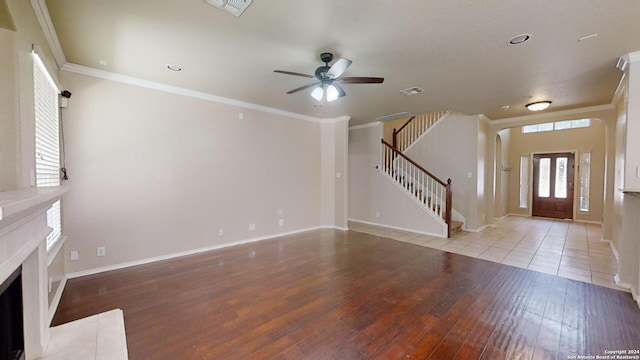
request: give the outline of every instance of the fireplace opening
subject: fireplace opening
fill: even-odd
[[[6,281],[0,285],[0,359],[17,360],[24,360],[24,351],[23,312],[21,267],[20,267],[9,276]]]

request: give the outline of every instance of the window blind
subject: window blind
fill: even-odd
[[[60,161],[59,138],[59,90],[43,63],[37,54],[33,52],[34,100],[35,130],[35,178],[37,187],[60,186]],[[47,212],[47,222],[52,231],[47,237],[46,241],[48,250],[61,238],[61,221],[60,200],[57,200]]]

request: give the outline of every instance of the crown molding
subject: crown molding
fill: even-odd
[[[351,118],[350,116],[338,116],[340,117],[332,118],[328,118],[322,119],[322,123],[334,123],[345,122],[349,122]]]
[[[320,123],[325,121],[336,122],[335,119],[326,119],[308,116],[278,109],[214,95],[206,93],[160,83],[98,69],[71,63],[65,63],[61,70],[69,72],[122,83],[165,92],[190,97],[212,102],[220,103],[232,106],[259,111],[276,115],[284,116],[312,122]],[[347,121],[351,117],[346,116],[337,118],[340,121]]]
[[[373,121],[375,122],[371,122],[359,125],[349,127],[349,131],[362,129],[366,128],[379,126],[379,125],[383,123],[379,121]]]
[[[46,39],[59,69],[61,69],[67,62],[67,61],[58,38],[57,33],[51,19],[45,0],[31,0],[31,4]]]
[[[562,116],[583,114],[591,112],[594,112],[610,110],[614,110],[615,106],[612,104],[605,104],[593,106],[580,108],[550,112],[544,112],[536,114],[528,115],[517,117],[507,118],[496,120],[492,120],[490,124],[493,125],[501,125],[520,122],[524,121],[537,120],[544,120],[556,116]]]
[[[640,61],[640,51],[635,51],[637,52],[633,52],[629,53],[626,55],[629,61],[632,62]]]

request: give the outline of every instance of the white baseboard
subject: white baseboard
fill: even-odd
[[[59,305],[61,298],[63,292],[67,282],[67,278],[65,275],[61,280],[61,281],[57,288],[51,303],[48,310],[48,324],[52,324],[51,323]]]
[[[404,231],[421,234],[431,236],[442,237],[446,238],[446,234],[440,234],[428,232],[405,228],[389,225],[372,222],[361,220],[350,218],[349,217],[348,221],[351,221],[364,224],[382,227],[390,229]]]
[[[462,230],[466,231],[471,232],[477,233],[482,231],[489,227],[495,227],[495,224],[486,224],[476,228],[468,228],[463,225]]]
[[[607,239],[603,238],[600,240],[609,244],[612,251],[615,257],[617,262],[619,262],[619,253],[612,240]]]
[[[214,250],[245,244],[271,239],[284,236],[322,229],[335,229],[345,231],[349,228],[344,228],[332,226],[318,226],[303,229],[269,235],[233,242],[226,243],[207,247],[173,253],[150,258],[142,259],[101,267],[79,271],[67,274],[67,278],[71,279],[100,273],[115,270],[126,268],[134,266],[147,264],[160,261],[167,260],[184,256],[192,255]]]

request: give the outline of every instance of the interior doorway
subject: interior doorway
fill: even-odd
[[[532,215],[536,216],[563,219],[573,219],[574,177],[574,153],[553,153],[549,154],[533,154],[533,186]]]

